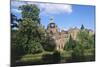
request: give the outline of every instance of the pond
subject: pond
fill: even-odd
[[[37,60],[32,61],[34,60],[32,60],[23,62],[24,61],[17,61],[15,64],[15,66],[21,66],[34,65],[39,65],[48,64],[52,64],[65,63],[69,63],[80,62],[84,62],[95,61],[95,56],[93,55],[84,56],[83,58],[83,56],[81,57],[77,56],[79,57],[61,57],[59,53],[56,53],[52,55],[50,54],[48,54],[42,55],[42,58]]]

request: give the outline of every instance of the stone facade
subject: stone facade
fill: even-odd
[[[56,50],[58,50],[62,51],[64,49],[65,43],[69,40],[70,34],[74,41],[75,40],[77,39],[77,35],[80,30],[79,29],[75,27],[76,28],[71,28],[67,31],[63,30],[59,31],[59,29],[55,23],[54,23],[53,19],[50,19],[50,22],[47,27],[47,32],[49,35],[54,41],[56,46]],[[91,31],[88,32],[91,34],[93,34],[93,32]]]
[[[72,28],[68,30],[68,35],[70,36],[71,35],[74,41],[75,40],[76,40],[78,33],[80,30],[79,29],[75,27],[76,28]]]
[[[63,50],[64,46],[64,44],[65,44],[67,40],[65,39],[68,39],[67,36],[68,38],[67,31],[60,31],[62,32],[59,31],[57,26],[53,21],[53,19],[50,19],[50,22],[47,27],[47,32],[49,35],[54,41],[56,46],[56,50]]]

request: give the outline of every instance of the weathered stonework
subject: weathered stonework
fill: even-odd
[[[60,31],[62,32],[59,31],[57,26],[53,21],[53,19],[50,19],[50,23],[49,23],[47,28],[47,32],[52,39],[53,39],[56,44],[55,43],[56,47],[56,50],[63,50],[65,44],[68,39],[68,32],[66,31]]]
[[[56,50],[58,50],[63,51],[65,44],[69,39],[70,38],[70,34],[71,36],[73,39],[73,40],[77,40],[77,36],[79,31],[81,30],[79,29],[75,27],[76,28],[71,28],[67,31],[63,30],[59,31],[59,29],[55,23],[54,23],[53,19],[50,19],[50,22],[47,27],[47,32],[50,37],[54,40],[56,46]],[[89,30],[88,29],[89,34],[93,35],[93,31]]]

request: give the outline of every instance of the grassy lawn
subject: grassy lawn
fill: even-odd
[[[85,51],[84,49],[84,54],[85,56],[89,55],[93,55],[93,51],[96,49],[86,49]]]
[[[20,60],[17,61],[27,62],[30,61],[34,61],[41,60],[42,59],[42,55],[47,54],[52,54],[54,52],[48,52],[44,51],[44,52],[36,54],[27,54],[23,56],[22,57]]]

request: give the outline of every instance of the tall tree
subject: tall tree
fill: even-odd
[[[84,29],[84,25],[82,23],[81,28],[82,31]]]
[[[67,43],[66,41],[65,48],[63,49],[68,50],[72,50],[76,45],[76,41],[72,39],[72,36],[70,34],[69,41]]]
[[[86,29],[84,30],[80,30],[80,32],[78,34],[78,41],[82,46],[83,44],[84,48],[91,48],[91,45],[93,47],[95,39],[94,41],[94,35],[90,35],[88,31]]]
[[[22,18],[31,18],[32,20],[33,21],[37,21],[35,22],[40,23],[39,12],[40,14],[40,9],[38,9],[38,7],[36,5],[32,4],[28,5],[24,5],[19,7],[20,10],[21,8],[22,12]]]
[[[40,22],[39,15],[40,11],[38,7],[35,5],[25,5],[21,6],[18,8],[22,10],[22,20],[19,25],[19,29],[18,40],[19,45],[22,45],[25,52],[26,53],[34,53],[41,52],[42,51],[41,40],[42,39],[41,36],[43,32],[44,31],[39,30],[43,28],[39,28],[41,27]]]

